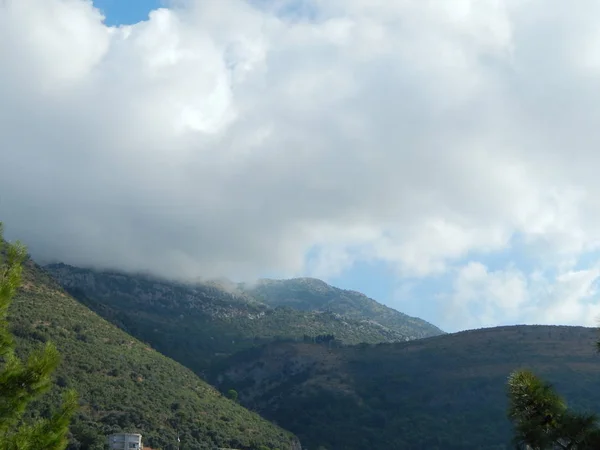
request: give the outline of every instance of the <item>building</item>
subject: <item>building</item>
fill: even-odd
[[[108,445],[111,450],[143,450],[142,439],[142,434],[124,433],[119,433],[108,436]]]

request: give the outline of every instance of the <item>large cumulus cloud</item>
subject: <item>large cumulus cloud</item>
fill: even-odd
[[[582,256],[595,253],[599,244],[600,144],[600,35],[597,24],[600,3],[584,0],[575,9],[557,0],[473,0],[384,2],[371,0],[285,1],[181,1],[152,12],[148,21],[125,27],[108,27],[89,0],[6,0],[0,3],[0,140],[3,173],[0,179],[0,210],[9,236],[25,240],[36,258],[131,270],[146,270],[172,277],[221,276],[247,278],[274,271],[284,275],[306,273],[308,252],[317,276],[342,272],[357,260],[386,261],[401,280],[454,272],[455,294],[447,294],[450,302],[469,298],[463,288],[468,280],[491,278],[492,286],[503,286],[519,299],[531,298],[520,293],[533,273],[500,275],[476,265],[478,259],[513,246],[516,234],[524,250],[539,257],[537,270],[553,269],[561,287]],[[481,292],[501,310],[503,296]],[[580,309],[573,321],[583,321],[589,312]],[[481,315],[462,323],[488,323]],[[526,300],[513,300],[521,312]],[[593,257],[586,267],[595,274]]]

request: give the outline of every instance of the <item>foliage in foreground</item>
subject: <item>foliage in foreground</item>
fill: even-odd
[[[508,415],[514,425],[515,431],[514,443],[520,448],[531,448],[536,450],[557,449],[590,450],[599,448],[600,442],[600,432],[596,415],[576,413],[568,409],[566,403],[554,390],[551,385],[545,382],[528,370],[518,370],[511,374],[508,381],[509,407]]]
[[[77,408],[77,396],[73,390],[65,391],[62,408],[45,418],[40,418],[34,421],[23,421],[24,414],[33,401],[49,390],[52,385],[52,376],[60,361],[60,355],[55,346],[50,343],[31,352],[28,358],[24,361],[15,354],[15,346],[13,337],[10,332],[7,319],[8,309],[21,283],[22,271],[22,264],[26,256],[25,248],[18,243],[10,245],[3,240],[1,222],[0,225],[0,450],[63,450],[67,445],[70,420]]]
[[[600,448],[600,427],[598,415],[588,413],[578,413],[569,409],[562,397],[557,394],[552,385],[544,381],[529,370],[520,369],[511,373],[508,380],[508,395],[509,401],[508,416],[514,427],[514,444],[519,448],[537,450],[553,450],[557,449],[582,450],[591,450]],[[600,341],[595,344],[600,351]]]

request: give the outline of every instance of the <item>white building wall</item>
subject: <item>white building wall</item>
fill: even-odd
[[[120,433],[118,434],[114,434],[108,437],[108,445],[111,450],[140,450],[143,448],[142,443],[142,436],[139,434]]]

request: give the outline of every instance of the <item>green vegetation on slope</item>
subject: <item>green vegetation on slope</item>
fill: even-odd
[[[178,361],[198,373],[202,373],[215,359],[277,339],[290,338],[301,340],[304,335],[312,336],[333,334],[337,340],[347,344],[407,341],[409,337],[405,333],[375,323],[349,318],[333,312],[303,311],[288,307],[272,308],[241,292],[232,292],[213,284],[187,285],[139,275],[129,275],[112,272],[100,272],[59,264],[48,266],[47,270],[78,300],[105,318],[141,340],[149,343],[160,352]]]
[[[530,367],[556,386],[576,410],[584,412],[598,410],[600,403],[600,359],[592,348],[597,330],[577,327],[515,326],[470,331],[396,344],[363,345],[330,349],[322,345],[284,342],[272,344],[235,355],[216,368],[209,378],[222,390],[235,389],[241,402],[297,434],[309,450],[322,446],[327,449],[361,450],[367,448],[409,448],[413,450],[462,450],[466,449],[497,450],[508,448],[511,440],[511,425],[507,418],[506,380],[512,371],[525,366]]]
[[[370,320],[390,329],[399,332],[411,339],[415,339],[443,334],[441,330],[433,325],[421,319],[409,316],[379,303],[359,292],[340,289],[329,285],[321,280],[310,278],[298,278],[286,280],[261,280],[257,283],[249,286],[240,285],[240,290],[271,306],[289,306],[299,310],[310,311],[328,311],[343,315],[348,318],[358,320]]]
[[[22,265],[26,256],[26,249],[20,244],[9,244],[4,241],[2,224],[0,221],[0,450],[64,450],[67,445],[70,421],[77,407],[77,394],[72,390],[65,392],[65,400],[61,408],[46,418],[30,421],[23,421],[24,413],[32,402],[52,387],[52,375],[60,361],[60,355],[51,343],[47,343],[43,348],[31,353],[26,360],[21,360],[15,353],[14,339],[10,332],[7,319],[8,309],[22,281]]]
[[[61,392],[67,388],[76,388],[82,403],[72,427],[71,449],[102,449],[106,435],[117,431],[131,431],[143,433],[145,444],[154,448],[175,449],[178,432],[181,438],[181,449],[213,449],[217,447],[228,447],[242,449],[275,448],[283,450],[294,448],[295,438],[290,434],[226,398],[187,369],[160,354],[112,325],[69,296],[44,272],[29,261],[26,266],[23,288],[14,301],[10,311],[11,329],[18,338],[18,348],[27,354],[49,341],[54,342],[64,358],[57,371],[57,388],[35,405],[34,415],[46,415],[50,405],[59,404]]]

